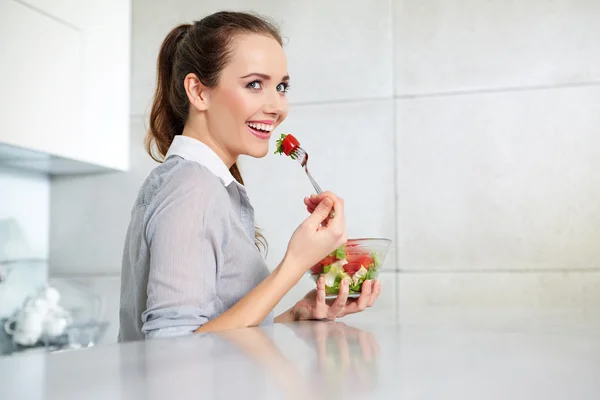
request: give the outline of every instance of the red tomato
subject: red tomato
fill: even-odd
[[[310,269],[312,274],[321,274],[323,271],[323,265],[319,264],[314,265],[316,266],[311,267],[311,269]]]
[[[347,256],[350,255],[356,255],[367,254],[356,244],[347,243],[345,246],[345,252]]]
[[[346,273],[352,276],[361,268],[361,264],[357,263],[347,263],[349,264],[345,264],[343,267]]]
[[[373,258],[368,254],[362,253],[364,254],[348,254],[347,257],[347,261],[350,263],[359,263],[357,264],[364,266],[367,270],[374,262]]]
[[[285,155],[289,156],[294,150],[300,146],[299,142],[295,137],[290,134],[288,134],[284,139],[282,143],[282,148]]]
[[[331,265],[336,260],[334,256],[329,256],[325,258],[319,263],[323,266]]]

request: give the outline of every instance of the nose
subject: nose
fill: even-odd
[[[263,107],[263,112],[270,115],[274,116],[278,116],[285,113],[287,110],[287,99],[276,90],[269,94]]]

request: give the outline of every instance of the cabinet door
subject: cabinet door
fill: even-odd
[[[83,16],[85,45],[84,54],[84,101],[85,157],[88,162],[123,171],[129,167],[130,98],[130,69],[131,3],[125,0],[87,0]]]
[[[0,54],[2,58],[0,62],[0,142],[69,158],[79,159],[78,154],[82,141],[81,135],[83,107],[83,78],[82,67],[83,47],[81,31],[34,10],[30,7],[11,0],[0,0]]]

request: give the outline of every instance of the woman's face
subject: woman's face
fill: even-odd
[[[289,80],[286,57],[281,45],[272,37],[255,34],[237,36],[232,43],[232,51],[229,62],[222,71],[218,85],[209,89],[209,103],[206,114],[208,130],[212,138],[229,159],[235,161],[239,155],[248,155],[254,157],[264,157],[269,151],[269,140],[274,130],[285,118],[288,112],[288,101],[286,95]]]

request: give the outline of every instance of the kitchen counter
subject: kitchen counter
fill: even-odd
[[[142,341],[51,354],[39,353],[0,358],[0,389],[2,399],[257,399],[461,399],[545,399],[600,399],[600,327],[597,316],[576,315],[562,316],[521,313],[517,316],[481,314],[475,317],[467,317],[463,314],[413,318],[399,323],[387,318],[348,322],[313,322],[286,324],[177,338]]]

